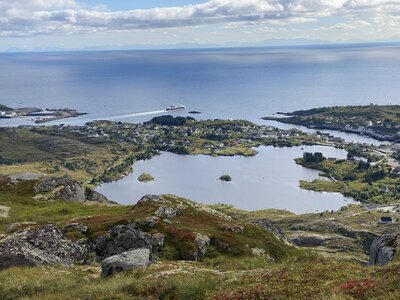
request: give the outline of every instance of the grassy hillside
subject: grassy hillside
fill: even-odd
[[[261,249],[264,254],[273,260],[280,261],[299,254],[298,250],[279,241],[270,233],[263,229],[248,222],[240,220],[234,220],[226,215],[211,208],[188,200],[171,195],[163,195],[159,201],[146,201],[130,206],[108,206],[101,204],[68,203],[55,199],[51,202],[43,200],[34,193],[35,181],[25,181],[18,184],[7,184],[7,180],[3,178],[3,185],[0,189],[0,204],[10,208],[9,216],[0,220],[0,230],[6,234],[10,224],[18,222],[34,222],[38,224],[54,224],[62,227],[71,222],[76,222],[88,226],[88,232],[84,235],[71,233],[71,238],[91,238],[105,235],[111,227],[120,224],[138,223],[142,230],[151,233],[163,233],[166,238],[166,244],[160,256],[169,259],[182,259],[194,246],[195,234],[207,235],[212,241],[207,255],[211,257],[228,256],[238,257],[243,256],[252,256],[253,249]],[[142,224],[145,218],[155,216],[155,212],[161,207],[168,207],[180,212],[177,216],[170,220],[160,220],[153,228]],[[16,229],[22,229],[19,225]]]
[[[222,271],[207,265],[207,263],[170,262],[162,261],[145,270],[123,273],[111,278],[101,278],[97,267],[92,266],[67,268],[53,267],[45,267],[25,269],[15,268],[0,272],[0,281],[4,287],[0,291],[0,298],[5,300],[12,299],[186,299],[324,299],[380,299],[384,300],[399,299],[400,295],[400,279],[398,275],[400,264],[393,264],[385,267],[373,268],[362,266],[349,262],[343,262],[315,257],[309,257],[299,261],[293,261],[288,264],[279,264],[266,266],[238,263],[234,269]]]

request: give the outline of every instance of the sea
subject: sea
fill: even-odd
[[[53,122],[48,125],[60,123],[72,125],[81,125],[91,120],[102,119],[131,122],[144,122],[157,115],[166,114],[165,107],[179,103],[187,106],[187,110],[174,115],[187,116],[189,111],[198,111],[202,114],[190,115],[199,119],[245,119],[261,124],[290,128],[295,126],[260,120],[265,116],[272,116],[278,112],[288,112],[322,106],[380,104],[400,104],[400,44],[360,44],[356,45],[338,45],[250,48],[155,50],[79,52],[0,53],[0,103],[13,107],[74,108],[89,115]],[[238,206],[251,209],[282,207],[289,209],[293,199],[300,190],[297,185],[301,175],[294,181],[298,189],[288,196],[280,192],[286,187],[278,182],[274,186],[258,183],[266,189],[257,189],[252,196],[258,199],[256,205]],[[201,185],[201,178],[197,187],[180,184],[181,178],[175,177],[175,183],[183,191],[182,195],[203,202],[211,201],[238,204],[245,196],[235,197],[234,184],[221,186],[229,192],[203,194],[195,191],[208,188]],[[330,132],[349,141],[380,144],[373,139],[345,133]],[[0,119],[0,126],[13,126],[33,124],[30,118],[22,119]],[[338,208],[348,200],[342,197],[341,202],[334,205],[307,207],[307,211]],[[170,192],[166,189],[155,187],[158,181],[146,187],[143,192]],[[120,200],[124,203],[135,203],[140,195],[136,194],[134,198]],[[117,202],[122,195],[109,192],[108,196]],[[259,167],[268,170],[268,166],[254,164],[254,168]],[[278,201],[267,200],[272,193]],[[328,202],[328,196],[318,194]],[[293,164],[291,152],[288,160]],[[124,190],[122,186],[114,190]],[[205,169],[202,175],[207,176]]]

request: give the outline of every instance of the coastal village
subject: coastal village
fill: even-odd
[[[333,146],[345,143],[343,139],[326,134],[307,134],[296,129],[288,130],[283,130],[270,126],[261,126],[245,121],[231,121],[217,120],[199,121],[184,118],[183,124],[179,126],[171,126],[162,122],[157,117],[149,122],[137,124],[117,122],[101,121],[90,122],[83,126],[71,126],[57,125],[58,129],[82,135],[94,141],[101,142],[111,141],[134,144],[138,147],[146,147],[150,145],[155,149],[161,151],[177,152],[181,154],[199,153],[215,155],[229,155],[229,149],[250,148],[265,145],[285,146],[312,145],[316,144]]]

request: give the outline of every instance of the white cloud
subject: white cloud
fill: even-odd
[[[147,29],[190,26],[208,24],[240,22],[268,22],[281,26],[287,24],[315,21],[320,18],[337,14],[344,15],[355,15],[361,12],[372,14],[378,18],[382,18],[387,15],[394,16],[400,13],[400,0],[385,1],[381,0],[210,0],[200,4],[178,7],[141,9],[114,12],[80,7],[74,0],[0,0],[0,36],[27,36],[56,33],[69,34],[84,32],[111,31],[123,31],[137,29]]]

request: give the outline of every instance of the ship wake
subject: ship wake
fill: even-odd
[[[108,120],[124,119],[125,118],[136,117],[149,115],[158,114],[162,114],[168,112],[165,110],[159,110],[157,111],[153,111],[143,112],[127,114],[112,116],[105,118]]]

